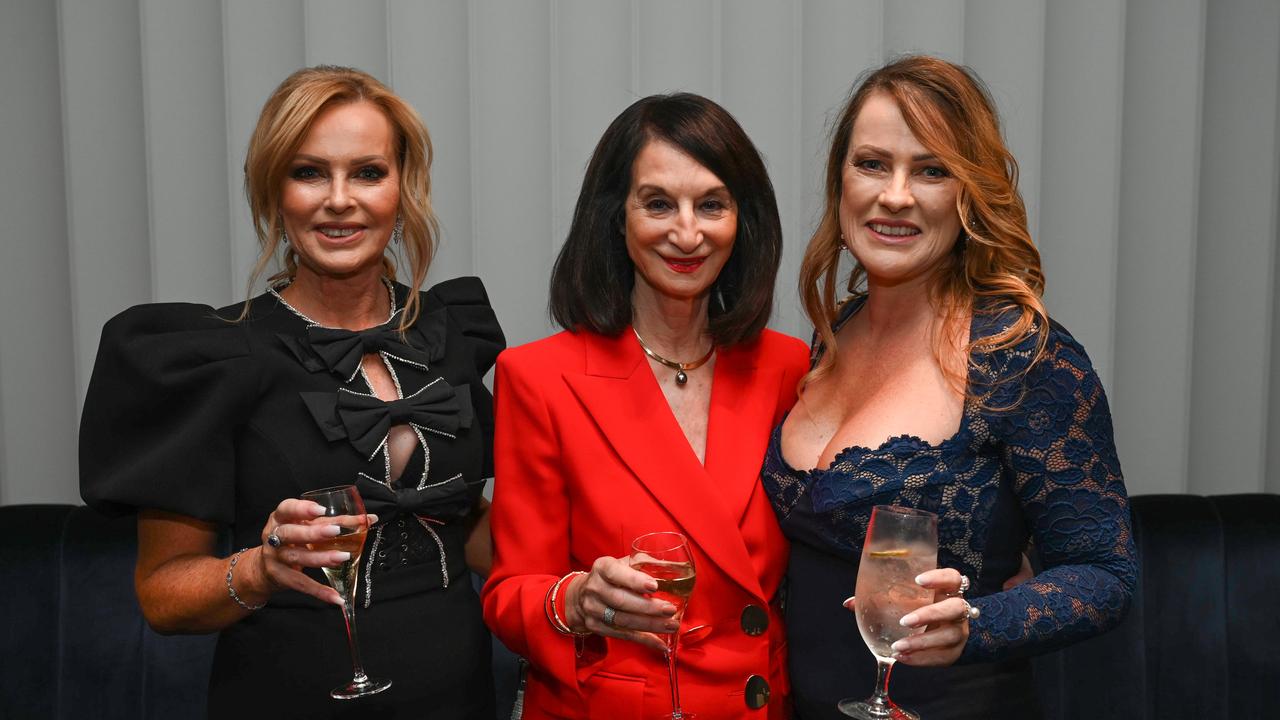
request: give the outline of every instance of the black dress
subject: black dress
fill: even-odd
[[[157,304],[133,307],[106,323],[85,405],[80,438],[81,488],[87,503],[106,512],[123,513],[147,507],[182,514],[228,527],[235,549],[256,546],[267,518],[282,499],[327,486],[356,483],[379,523],[369,534],[360,571],[356,618],[365,668],[371,675],[392,679],[393,687],[382,694],[343,703],[328,698],[328,691],[351,677],[351,665],[340,610],[297,592],[279,592],[265,607],[220,632],[209,689],[210,717],[370,717],[493,718],[490,641],[464,559],[467,519],[492,471],[492,398],[481,380],[506,344],[480,280],[459,277],[422,294],[420,317],[403,337],[395,330],[408,288],[388,282],[393,313],[385,325],[356,333],[320,327],[290,307],[273,290],[252,300],[247,318],[237,323],[242,304],[218,310],[194,304]],[[385,441],[388,426],[408,422],[420,441],[401,477],[392,480]],[[385,404],[377,399],[359,367],[362,355],[378,351],[402,399]]]
[[[966,400],[958,433],[936,445],[908,435],[889,439],[877,448],[848,447],[837,454],[829,469],[799,470],[788,465],[781,452],[781,424],[775,429],[763,465],[763,481],[791,547],[785,603],[795,715],[803,720],[843,719],[835,705],[844,697],[866,698],[873,689],[876,665],[843,601],[854,592],[861,550],[873,506],[884,504],[922,508],[938,514],[939,567],[954,567],[972,579],[968,598],[980,611],[958,663],[945,669],[895,665],[889,687],[892,699],[929,720],[1029,719],[1041,717],[1028,657],[1101,633],[1122,620],[1137,583],[1137,566],[1127,501],[1105,394],[1084,350],[1064,328],[1051,321],[1045,352],[1035,364],[1035,339],[975,358],[968,377],[970,390],[989,395],[987,403]],[[1001,584],[1016,573],[1030,538],[1046,569],[1034,578],[1004,592]],[[997,334],[1011,319],[997,312],[977,312],[971,326],[971,340]],[[842,307],[836,330],[863,306],[861,297]]]

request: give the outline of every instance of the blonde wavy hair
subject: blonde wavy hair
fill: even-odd
[[[399,173],[399,211],[403,226],[403,252],[411,273],[410,288],[416,291],[424,282],[439,239],[438,221],[430,203],[430,168],[434,150],[425,124],[413,108],[371,75],[353,68],[323,65],[298,70],[285,79],[266,101],[250,141],[244,166],[245,188],[261,250],[248,282],[248,294],[284,245],[282,269],[269,277],[269,284],[275,285],[293,278],[298,268],[294,248],[282,242],[283,230],[280,210],[283,185],[292,161],[318,116],[333,106],[364,101],[372,103],[382,111],[392,126]],[[420,311],[418,292],[410,292],[399,324],[402,331],[414,323]],[[389,279],[396,280],[396,263],[391,256],[383,256],[384,272]],[[247,303],[242,318],[249,312]]]
[[[940,270],[930,290],[946,322],[958,322],[979,306],[986,313],[1014,312],[1013,322],[993,335],[974,340],[964,347],[968,366],[974,365],[976,355],[1014,347],[1034,335],[1037,339],[1032,365],[1044,354],[1049,322],[1042,299],[1044,283],[1039,254],[1028,231],[1025,205],[1017,187],[1019,166],[1005,145],[994,105],[984,84],[971,70],[934,57],[908,55],[871,72],[858,82],[833,128],[825,178],[823,214],[805,252],[800,271],[800,289],[803,305],[825,348],[823,357],[803,382],[818,378],[830,370],[836,359],[836,343],[832,327],[838,312],[836,293],[839,258],[843,246],[839,214],[844,166],[847,161],[855,119],[870,95],[883,92],[893,98],[914,135],[960,184],[955,207],[963,227],[949,260]],[[866,273],[857,262],[844,284],[847,293],[857,293]],[[940,360],[942,338],[950,334],[940,333],[937,350]],[[966,377],[952,378],[962,388]]]

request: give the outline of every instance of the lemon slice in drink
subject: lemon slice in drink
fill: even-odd
[[[872,551],[869,553],[869,557],[874,558],[901,558],[909,555],[909,550],[904,548],[900,548],[898,549]]]

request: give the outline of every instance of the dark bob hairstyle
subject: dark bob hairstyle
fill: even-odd
[[[762,158],[737,121],[722,106],[697,94],[682,93],[644,97],[627,108],[607,127],[588,164],[570,230],[552,271],[549,310],[558,324],[571,331],[582,329],[613,337],[632,321],[631,297],[635,271],[625,245],[625,202],[631,188],[633,160],[648,142],[660,140],[675,146],[712,172],[725,184],[738,208],[737,232],[731,255],[710,290],[708,333],[717,345],[727,346],[754,339],[767,324],[772,308],[774,285],[781,255],[782,233],[774,192]]]

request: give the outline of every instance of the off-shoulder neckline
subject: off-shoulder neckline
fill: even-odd
[[[829,473],[848,456],[882,455],[899,445],[910,445],[914,453],[940,452],[962,441],[968,442],[970,415],[973,409],[968,393],[971,380],[966,372],[965,394],[960,421],[954,433],[935,443],[909,433],[890,436],[874,448],[858,444],[845,445],[833,455],[832,460],[826,467],[814,466],[808,469],[796,468],[786,459],[781,446],[782,428],[792,412],[789,408],[775,428],[774,443],[777,449],[777,458],[784,468],[797,476],[808,477]],[[850,296],[841,301],[837,318],[833,325],[833,332],[838,332],[864,304],[867,296],[863,294]],[[979,329],[976,314],[970,319],[969,338],[971,343]],[[811,366],[817,362],[824,348],[820,345],[812,356]]]
[[[787,411],[781,420],[775,427],[771,444],[775,447],[777,460],[785,470],[797,477],[809,477],[822,476],[833,472],[840,463],[850,457],[861,458],[867,456],[879,456],[887,453],[896,454],[899,447],[905,445],[915,454],[945,452],[958,444],[968,444],[971,435],[970,418],[972,410],[970,401],[966,399],[958,428],[953,434],[935,443],[911,434],[902,434],[889,437],[874,448],[857,444],[853,444],[843,447],[835,453],[831,462],[825,467],[816,466],[806,469],[794,467],[786,458],[782,450],[782,428],[792,410]]]

